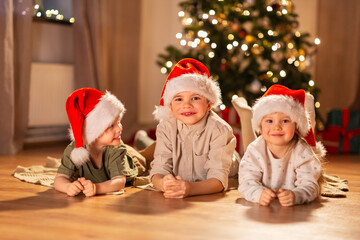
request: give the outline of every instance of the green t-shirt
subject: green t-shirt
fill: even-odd
[[[135,165],[132,157],[128,153],[125,145],[123,144],[116,146],[108,146],[103,150],[102,159],[102,164],[100,168],[95,168],[91,161],[89,161],[77,168],[70,158],[70,153],[75,147],[75,142],[73,142],[68,145],[64,151],[60,166],[58,169],[58,173],[67,175],[73,181],[80,177],[84,177],[85,179],[90,180],[94,183],[98,183],[106,181],[111,179],[117,176],[126,176],[126,181],[129,182],[133,180],[138,174],[138,170],[136,165]]]

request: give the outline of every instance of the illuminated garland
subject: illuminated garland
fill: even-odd
[[[41,18],[49,20],[54,20],[62,22],[66,22],[71,24],[75,22],[75,18],[73,17],[67,20],[63,18],[65,17],[58,11],[60,10],[53,9],[49,9],[45,11],[40,9],[40,5],[36,4],[34,6],[35,14],[35,15],[37,18]]]

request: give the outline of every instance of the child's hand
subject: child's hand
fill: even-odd
[[[171,190],[171,186],[173,185],[172,182],[176,181],[176,178],[171,174],[167,174],[169,175],[165,175],[162,180],[163,190],[163,192]]]
[[[271,202],[272,201],[276,198],[276,195],[274,191],[270,189],[267,189],[263,190],[260,197],[259,204],[263,206],[268,206]]]
[[[93,181],[87,180],[84,178],[78,178],[78,180],[83,186],[84,187],[83,192],[86,197],[90,197],[96,195],[96,188],[94,183],[91,182]]]
[[[70,183],[66,191],[66,194],[69,196],[75,196],[79,194],[84,188],[82,184],[78,181],[72,181],[74,182]]]
[[[294,193],[290,190],[280,189],[279,191],[279,195],[278,193],[277,196],[281,205],[284,206],[293,206],[295,202],[295,197]]]
[[[169,179],[164,186],[164,197],[167,198],[184,198],[188,196],[190,192],[190,184],[182,179],[180,176],[177,176],[176,178],[172,176],[172,179]]]

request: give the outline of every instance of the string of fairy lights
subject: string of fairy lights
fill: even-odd
[[[62,22],[66,22],[72,24],[75,22],[75,18],[74,17],[68,18],[70,19],[65,19],[63,14],[61,14],[59,10],[55,9],[51,9],[43,10],[41,9],[39,4],[35,4],[34,7],[34,12],[35,10],[34,16],[38,17],[36,18],[41,18],[50,20],[54,20]]]
[[[207,12],[202,12],[196,17],[191,16],[182,10],[177,13],[184,28],[195,25],[199,26],[196,31],[189,30],[184,33],[178,32],[175,37],[181,47],[195,49],[200,48],[207,53],[207,57],[212,58],[216,57],[215,49],[218,47],[218,43],[209,37],[210,33],[202,26],[208,26],[211,24],[218,28],[228,28],[232,30],[227,36],[228,43],[226,45],[226,49],[230,52],[236,49],[241,54],[247,56],[254,55],[259,61],[264,69],[269,69],[269,63],[260,57],[264,51],[264,46],[271,48],[271,57],[276,63],[285,58],[288,64],[295,66],[300,72],[312,65],[311,57],[316,51],[310,52],[302,48],[296,49],[295,45],[294,38],[300,38],[302,34],[298,31],[284,36],[282,41],[272,43],[266,40],[266,37],[277,37],[279,34],[278,30],[269,28],[269,19],[266,17],[261,19],[262,23],[268,31],[259,32],[255,36],[250,31],[242,30],[240,22],[228,21],[224,13],[217,13],[215,9],[211,9]],[[269,0],[265,10],[269,13],[272,13],[278,16],[286,15],[292,12],[292,3],[288,0]],[[244,4],[239,3],[234,5],[234,10],[242,16],[258,16],[259,12],[248,7]],[[276,77],[272,70],[268,70],[263,76],[259,76],[259,80],[267,79],[271,79],[273,83],[277,83],[279,78],[284,78],[287,74],[286,70],[279,68]],[[162,74],[168,74],[175,63],[169,59],[160,70]],[[234,57],[229,60],[238,65],[244,58]],[[315,47],[320,44],[320,39],[315,37],[314,42]],[[308,83],[310,87],[314,86],[315,82],[311,79]],[[268,89],[264,86],[259,86],[263,93]],[[321,103],[316,102],[314,107],[319,108]],[[239,97],[235,94],[233,98]],[[274,6],[274,2],[279,3]],[[238,33],[238,37],[233,33]],[[220,2],[224,0],[217,0]]]

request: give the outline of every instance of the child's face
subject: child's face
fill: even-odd
[[[185,91],[179,93],[174,96],[171,102],[170,106],[173,113],[176,118],[181,121],[188,126],[190,126],[196,123],[201,120],[204,116],[211,108],[211,103],[204,97],[198,94],[189,91]]]
[[[120,122],[120,118],[119,116],[104,132],[96,141],[97,144],[101,146],[115,146],[120,145],[121,141],[122,126]]]
[[[277,146],[287,146],[293,138],[296,130],[296,124],[290,118],[290,117],[280,112],[276,112],[264,116],[261,122],[261,133],[265,141],[270,144]]]

